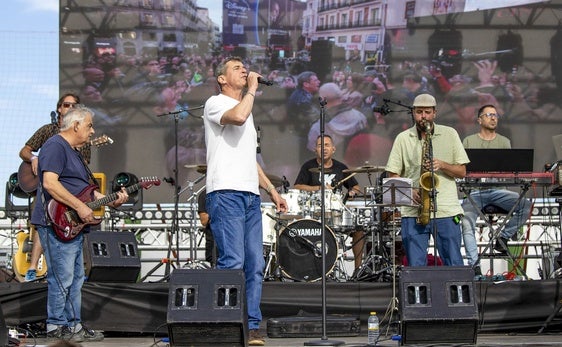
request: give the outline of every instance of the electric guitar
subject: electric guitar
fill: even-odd
[[[31,225],[29,232],[19,231],[16,236],[18,248],[12,260],[12,268],[15,273],[23,278],[26,274],[31,264],[31,257],[33,245],[33,233],[37,231]],[[36,270],[36,274],[37,278],[41,278],[45,276],[47,272],[47,264],[44,255],[41,254]]]
[[[53,228],[57,237],[62,241],[69,241],[75,238],[83,229],[86,225],[97,225],[101,223],[101,218],[86,223],[81,220],[76,211],[53,199],[48,203],[47,210],[47,214],[52,223]],[[117,199],[118,197],[117,193],[110,194],[98,200],[94,200],[94,191],[99,187],[96,185],[89,185],[76,197],[93,210],[97,209]],[[160,180],[154,176],[150,178],[141,178],[139,183],[126,187],[127,194],[130,194],[142,188],[147,189],[151,187],[160,185]]]
[[[20,187],[25,193],[29,194],[33,194],[36,190],[38,186],[39,182],[39,177],[33,173],[31,163],[23,160],[18,169],[17,178],[18,176],[18,183]],[[106,135],[101,136],[91,140],[90,143],[93,146],[97,147],[101,147],[102,145],[111,144],[114,142],[111,138]]]

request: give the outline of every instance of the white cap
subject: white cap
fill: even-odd
[[[413,102],[413,107],[436,107],[436,100],[432,95],[428,94],[421,94],[417,96],[416,96]]]

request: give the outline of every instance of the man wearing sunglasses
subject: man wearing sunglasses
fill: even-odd
[[[30,163],[33,175],[37,177],[38,156],[36,154],[47,140],[53,136],[59,133],[62,119],[73,107],[81,102],[79,96],[72,93],[66,93],[61,96],[57,103],[56,118],[54,118],[54,111],[52,115],[51,123],[43,125],[32,135],[22,148],[19,153],[20,158],[25,162]],[[25,281],[29,282],[37,280],[37,269],[39,261],[43,252],[37,233],[34,231],[32,243],[33,245],[31,253],[30,264],[25,276]],[[80,148],[80,152],[87,163],[90,164],[91,151],[91,147],[89,143]]]
[[[484,189],[482,190],[473,190],[470,194],[475,204],[474,206],[467,198],[463,203],[464,217],[462,220],[462,228],[464,245],[469,264],[475,271],[475,275],[482,276],[479,260],[478,250],[475,236],[476,220],[479,214],[477,211],[487,205],[494,205],[506,211],[510,211],[517,202],[519,198],[519,194],[512,191],[501,189]],[[511,148],[510,140],[506,137],[501,135],[496,132],[500,117],[495,106],[489,104],[481,107],[477,113],[477,121],[480,126],[480,132],[467,136],[463,141],[463,147],[468,148],[486,149],[493,148]],[[507,254],[507,242],[526,221],[529,215],[531,207],[531,202],[527,199],[522,199],[516,208],[514,213],[498,237],[493,249],[501,254]]]

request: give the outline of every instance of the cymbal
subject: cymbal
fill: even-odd
[[[283,179],[277,176],[270,174],[266,173],[267,178],[268,178],[275,187],[279,187],[283,185]]]
[[[185,168],[191,169],[195,168],[198,173],[205,174],[207,170],[207,165],[205,164],[195,164],[191,165],[187,164],[189,165],[184,165]]]
[[[321,169],[322,168],[316,167],[315,168],[311,168],[310,167],[309,172],[314,173],[320,173]],[[324,168],[324,172],[327,173],[331,173],[332,171],[332,169],[330,168]]]
[[[385,171],[385,167],[383,166],[364,165],[366,166],[362,166],[352,169],[346,169],[342,170],[342,172],[347,173],[361,173],[380,172]]]

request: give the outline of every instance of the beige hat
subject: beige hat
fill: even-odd
[[[436,107],[436,100],[432,95],[428,94],[421,94],[417,96],[416,96],[413,102],[413,107]]]

